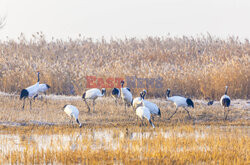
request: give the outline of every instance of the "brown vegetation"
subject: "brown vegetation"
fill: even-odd
[[[149,96],[164,96],[167,88],[171,88],[174,94],[179,94],[197,98],[203,98],[208,97],[219,100],[220,96],[224,93],[225,84],[229,86],[229,95],[233,98],[249,98],[250,80],[250,44],[248,40],[241,42],[236,38],[232,37],[224,40],[209,36],[211,35],[196,37],[183,37],[179,38],[175,37],[150,37],[143,39],[132,38],[123,40],[97,41],[79,36],[79,39],[66,41],[58,40],[46,41],[45,36],[41,33],[36,33],[29,42],[22,34],[17,42],[11,40],[0,43],[0,91],[19,93],[21,89],[26,87],[35,83],[36,79],[36,71],[40,69],[41,75],[41,82],[46,82],[52,86],[50,92],[56,94],[77,95],[81,95],[85,89],[86,85],[86,76],[94,76],[106,78],[111,77],[118,77],[135,76],[139,78],[155,78],[162,77],[164,86],[161,89],[153,88],[148,89]],[[132,89],[134,94],[138,94],[141,89]]]

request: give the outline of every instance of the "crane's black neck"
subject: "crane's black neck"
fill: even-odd
[[[144,101],[145,93],[144,95],[142,91],[140,94],[140,96]]]
[[[40,73],[38,71],[38,81],[37,82],[41,81],[40,80],[39,75]]]
[[[225,94],[226,95],[227,95],[228,87],[226,87]]]
[[[168,98],[169,96],[170,98],[170,90],[168,89],[166,93]]]

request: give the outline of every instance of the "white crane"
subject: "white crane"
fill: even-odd
[[[148,120],[148,121],[152,126],[154,129],[155,127],[151,120],[151,114],[149,108],[146,107],[143,102],[143,97],[141,93],[141,98],[142,106],[140,106],[137,108],[136,109],[136,114],[141,120],[143,126],[143,120],[144,118]]]
[[[24,109],[25,104],[25,100],[26,98],[30,98],[30,110],[31,108],[31,103],[32,97],[33,97],[38,94],[39,84],[39,80],[40,82],[39,76],[40,72],[37,73],[38,78],[37,83],[33,85],[21,90],[20,99],[21,101],[23,98],[24,102],[23,100],[23,105],[22,109]]]
[[[99,97],[101,97],[105,95],[106,93],[106,89],[104,88],[102,88],[101,92],[99,89],[95,88],[91,89],[90,89],[85,92],[82,97],[88,108],[88,112],[90,112],[90,108],[87,102],[88,99],[93,100],[93,113],[95,109],[95,100]]]
[[[143,98],[144,105],[149,109],[151,114],[152,114],[152,120],[154,120],[153,117],[153,115],[159,115],[157,116],[161,117],[161,112],[157,105],[156,104],[146,100],[144,98],[147,92],[145,91],[147,90],[143,90],[140,94],[141,97],[138,97],[133,100],[133,108],[135,109],[140,106],[142,105],[142,100]]]
[[[133,104],[132,105],[134,109],[136,109],[140,106],[142,106],[142,100],[143,92],[140,92],[140,97],[137,97],[133,99]],[[144,101],[145,101],[145,100],[144,99]]]
[[[130,107],[128,106],[132,105],[133,100],[132,93],[131,93],[129,88],[125,87],[123,87],[124,83],[123,79],[121,82],[121,97],[124,103],[125,107],[125,112],[126,110],[126,106]]]
[[[226,88],[225,93],[221,98],[220,101],[221,104],[224,108],[224,115],[226,121],[228,114],[230,110],[229,111],[230,102],[231,102],[230,98],[227,94],[228,86],[224,87]],[[226,114],[226,107],[228,107],[228,111]]]
[[[68,105],[66,104],[63,108],[64,112],[70,117],[70,122],[72,119],[72,117],[75,119],[81,129],[82,125],[79,121],[78,119],[79,113],[79,111],[76,107],[72,105]],[[73,125],[73,120],[72,123]]]
[[[116,105],[117,105],[117,101],[120,97],[120,90],[117,88],[113,88],[111,94],[111,95],[115,100]]]
[[[42,93],[44,93],[46,97],[46,91],[50,88],[52,88],[47,84],[39,84],[38,93],[36,96],[35,94],[34,99],[39,96],[38,95],[38,94]]]
[[[167,119],[170,120],[177,111],[178,109],[178,107],[183,107],[188,114],[189,118],[191,118],[189,111],[184,107],[190,107],[194,108],[194,106],[193,102],[190,98],[186,98],[181,96],[175,96],[169,97],[170,91],[170,89],[167,89],[166,96],[167,100],[171,101],[172,103],[173,101],[176,107],[176,108],[175,112]]]

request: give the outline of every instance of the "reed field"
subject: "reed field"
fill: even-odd
[[[174,94],[184,95],[194,98],[208,98],[218,100],[224,92],[224,87],[229,85],[229,95],[233,98],[249,99],[250,90],[250,44],[248,38],[241,42],[235,37],[230,37],[225,40],[211,36],[208,34],[195,37],[150,37],[142,39],[132,38],[128,38],[123,40],[117,39],[93,41],[91,38],[86,38],[80,35],[78,39],[66,41],[55,39],[49,42],[45,40],[43,33],[39,32],[34,34],[32,39],[28,40],[21,34],[17,41],[10,40],[0,42],[0,91],[11,93],[18,93],[24,88],[36,82],[36,71],[39,70],[41,74],[41,81],[51,85],[50,93],[56,94],[73,95],[81,95],[86,89],[86,76],[95,76],[105,80],[110,77],[125,78],[127,76],[134,76],[137,78],[162,78],[162,88],[157,88],[147,87],[144,81],[144,88],[147,88],[149,97],[163,97],[167,88],[171,88]],[[135,93],[139,93],[143,87],[131,89]]]

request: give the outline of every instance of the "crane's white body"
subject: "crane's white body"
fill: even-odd
[[[133,105],[132,105],[134,109],[139,108],[137,107],[142,106],[142,98],[141,97],[137,97],[133,99]]]
[[[79,125],[80,128],[82,126],[78,119],[79,113],[79,111],[75,106],[71,105],[65,105],[64,110],[64,111],[71,119],[73,117]]]
[[[220,100],[220,104],[223,106],[224,106],[222,102],[224,98],[225,99],[229,99],[230,101],[230,97],[227,95],[223,95]]]
[[[133,99],[132,94],[126,87],[125,88],[121,88],[121,98],[125,101],[123,102],[127,102],[125,103],[129,105],[131,104]]]
[[[39,82],[37,82],[37,83],[33,85],[26,88],[26,89],[28,92],[28,97],[32,97],[38,94],[39,92]]]
[[[102,93],[98,88],[92,88],[94,89],[90,89],[86,91],[85,99],[94,99],[94,100],[98,98],[99,97],[101,97],[105,95],[103,94]]]
[[[38,92],[41,93],[42,93],[46,92],[49,88],[48,89],[47,84],[39,84]]]
[[[159,109],[157,105],[156,104],[146,100],[143,100],[143,105],[147,107],[150,111],[151,114],[158,115],[159,113]],[[133,106],[135,109],[139,107],[140,106],[142,106],[142,98],[140,97],[138,97],[134,99],[133,102]]]
[[[181,107],[187,107],[188,105],[186,101],[187,99],[183,97],[179,96],[173,96],[171,97],[167,97],[167,100],[173,102],[175,104],[176,108]]]
[[[142,121],[144,117],[146,119],[149,121],[153,128],[155,128],[154,124],[151,122],[151,114],[149,108],[148,108],[145,106],[141,106],[136,109],[136,114]]]
[[[72,105],[68,105],[64,108],[64,112],[70,117],[74,117],[76,121],[77,118],[78,119],[79,114],[79,110],[74,106]]]

